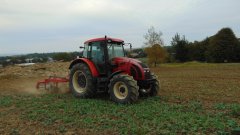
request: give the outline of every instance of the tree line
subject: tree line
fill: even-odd
[[[177,34],[173,37],[171,42],[171,46],[164,46],[161,38],[162,34],[161,32],[156,32],[153,26],[148,31],[146,35],[144,36],[146,41],[145,44],[146,46],[145,51],[148,56],[149,64],[154,64],[155,65],[164,61],[167,62],[185,62],[190,61],[209,62],[213,63],[234,62],[240,62],[240,40],[235,35],[231,28],[223,28],[214,35],[210,37],[208,37],[201,41],[190,42],[186,39],[184,35]]]
[[[211,62],[217,63],[230,62],[240,62],[240,43],[239,39],[235,36],[234,32],[229,28],[223,28],[214,35],[205,39],[201,41],[199,41],[189,42],[183,35],[182,37],[177,33],[172,39],[171,46],[172,44],[172,49],[170,49],[169,53],[171,53],[173,58],[177,61],[180,62],[192,61]]]

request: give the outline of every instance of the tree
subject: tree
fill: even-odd
[[[71,55],[70,53],[63,52],[61,53],[56,53],[53,57],[54,60],[61,61],[68,61],[72,60]]]
[[[160,44],[155,44],[151,46],[145,48],[145,52],[147,53],[148,60],[148,64],[150,65],[154,64],[155,67],[158,66],[156,65],[164,61],[167,56],[167,53],[163,47],[162,48]]]
[[[164,43],[163,44],[163,39],[161,38],[162,34],[162,33],[161,31],[157,32],[156,32],[154,27],[152,25],[148,30],[148,31],[144,36],[144,37],[146,41],[145,43],[144,41],[145,46],[152,46],[156,44],[163,45]]]
[[[215,35],[210,39],[209,45],[207,49],[207,60],[210,62],[235,62],[239,61],[239,42],[232,30],[229,28],[223,28]]]
[[[189,55],[188,52],[189,52],[188,49],[188,44],[189,44],[187,40],[186,41],[185,36],[182,36],[182,39],[181,37],[178,33],[172,38],[171,45],[173,46],[174,50],[175,60],[179,61],[180,62],[186,62],[188,59],[189,61],[188,56]]]
[[[172,39],[171,44],[172,46],[176,46],[178,43],[179,41],[180,43],[181,39],[180,34],[176,33],[174,37]]]
[[[148,60],[148,64],[150,65],[154,64],[155,68],[157,65],[157,64],[164,61],[167,55],[167,53],[163,47],[162,49],[163,43],[164,45],[162,38],[161,39],[162,33],[161,31],[157,32],[156,32],[154,27],[152,25],[148,30],[148,31],[144,36],[145,40],[147,41],[144,43],[146,47],[144,51],[147,53]]]
[[[164,48],[166,51],[167,52],[167,56],[165,62],[169,63],[177,61],[175,59],[174,53],[175,55],[173,46],[164,46]]]
[[[188,48],[188,52],[189,56],[188,54],[189,60],[203,61],[202,62],[206,61],[206,53],[207,47],[209,44],[209,38],[207,38],[205,39],[204,40],[199,42],[200,41],[194,41],[193,43],[189,43]]]

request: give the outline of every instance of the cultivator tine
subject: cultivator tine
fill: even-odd
[[[43,89],[43,87],[46,91],[46,83],[41,81],[42,82],[38,82],[36,86],[37,89]]]

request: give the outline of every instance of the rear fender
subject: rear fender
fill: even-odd
[[[99,72],[97,71],[96,67],[93,62],[88,59],[84,58],[78,58],[73,61],[71,63],[69,67],[70,70],[75,64],[82,63],[86,63],[84,64],[88,65],[89,68],[91,72],[93,77],[98,77],[99,76]]]

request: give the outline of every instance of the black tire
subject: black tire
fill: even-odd
[[[155,81],[146,88],[141,88],[139,91],[141,97],[150,97],[157,96],[160,89],[160,85],[158,79],[156,75],[152,74],[151,77],[153,79],[157,79]]]
[[[137,101],[138,100],[139,92],[138,93],[139,87],[137,85],[137,81],[134,80],[133,77],[125,74],[120,74],[116,75],[111,79],[109,84],[108,87],[109,87],[110,99],[117,103],[124,104],[133,103]]]
[[[89,71],[89,67],[86,64],[82,63],[78,63],[72,67],[70,71],[69,86],[70,90],[75,97],[80,98],[88,98],[94,96],[96,92],[94,81],[90,69]]]

